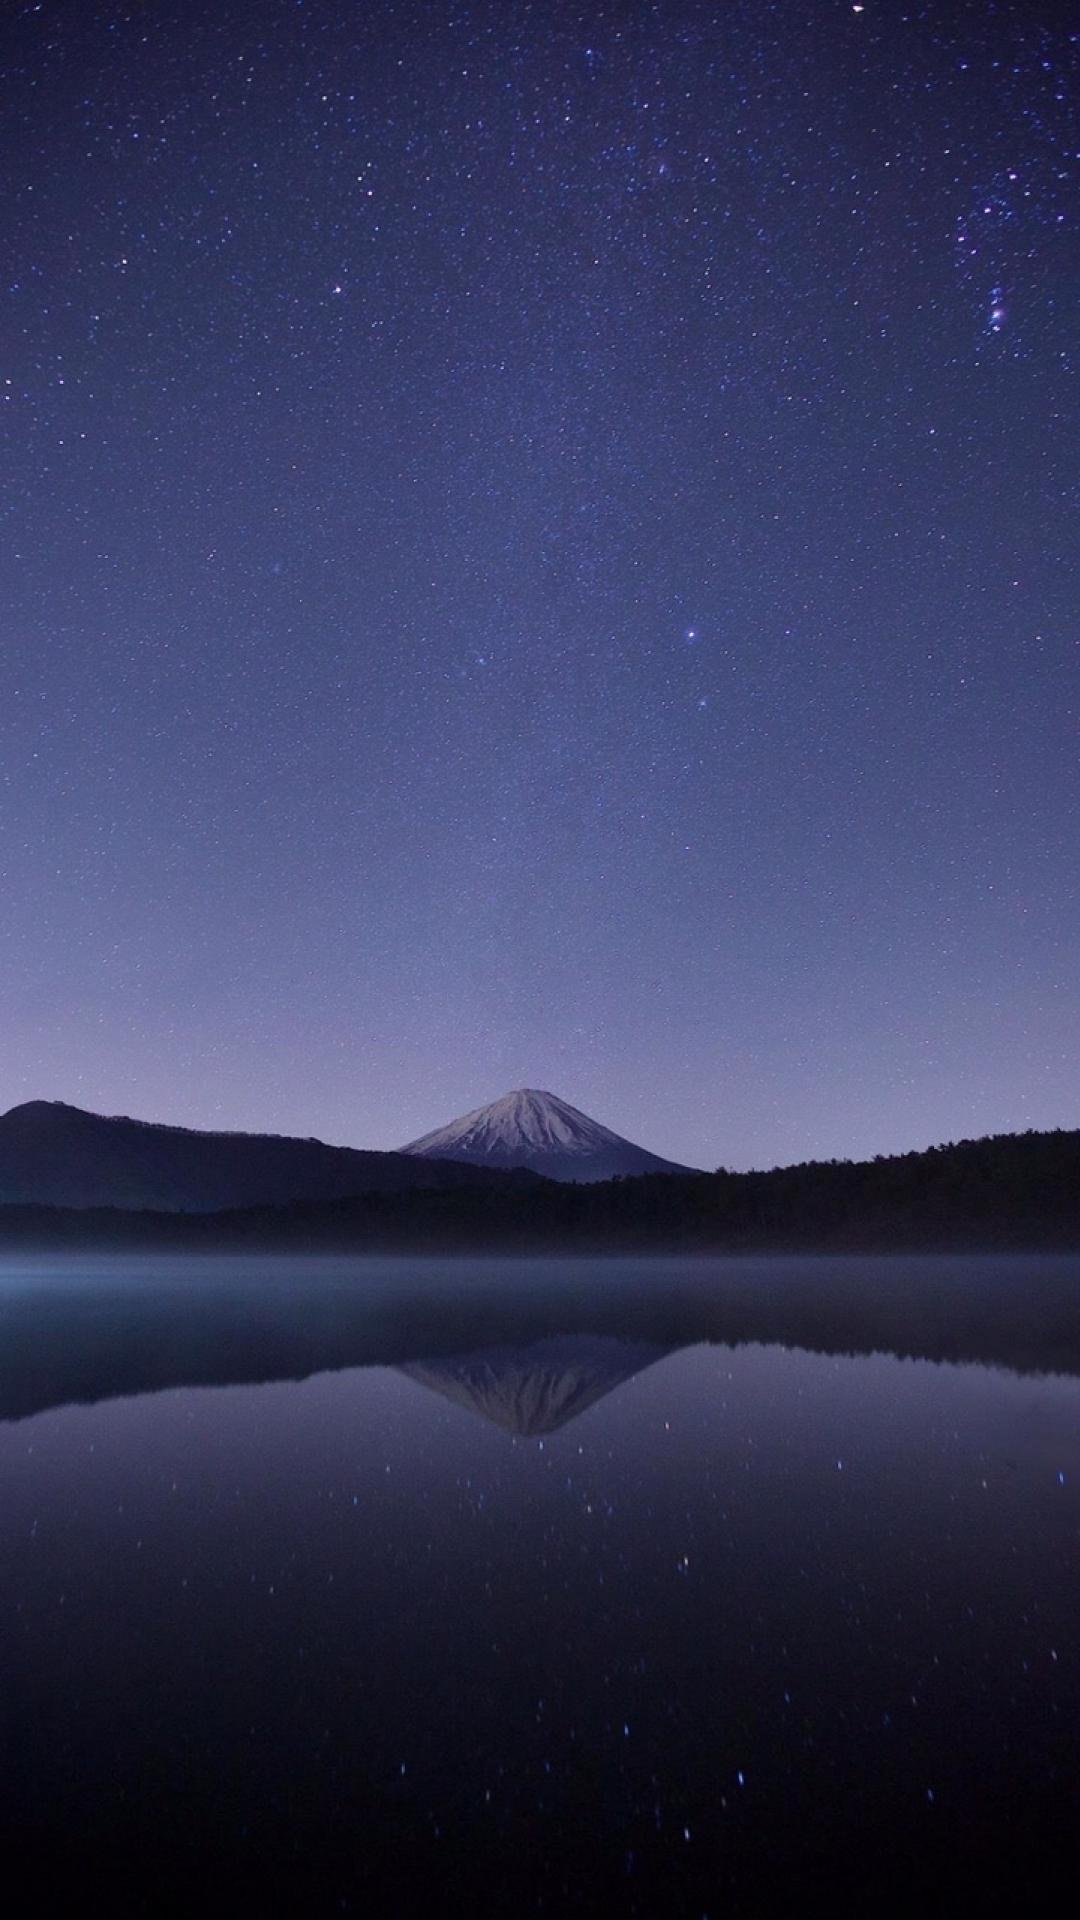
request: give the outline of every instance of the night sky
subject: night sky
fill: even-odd
[[[1080,653],[1078,649],[1078,68],[1063,9],[1018,4],[559,4],[46,0],[7,8],[0,38],[3,257],[0,542],[0,1107],[35,1096],[188,1124],[266,1128],[389,1147],[521,1084],[550,1088],[657,1151],[706,1166],[870,1153],[996,1130],[1080,1123]]]

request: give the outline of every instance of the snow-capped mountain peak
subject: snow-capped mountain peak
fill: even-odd
[[[525,1088],[514,1090],[489,1105],[470,1112],[417,1143],[414,1151],[423,1146],[430,1152],[438,1138],[457,1145],[481,1148],[486,1152],[527,1146],[533,1149],[586,1152],[617,1141],[619,1137],[550,1092]]]
[[[551,1092],[522,1087],[485,1106],[472,1111],[403,1147],[405,1153],[501,1166],[523,1166],[559,1180],[595,1181],[632,1173],[685,1171],[628,1141]]]

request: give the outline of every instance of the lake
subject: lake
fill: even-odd
[[[798,1912],[819,1902],[842,1914],[1048,1911],[1054,1875],[1080,1865],[1080,1260],[525,1262],[289,1261],[26,1264],[0,1267],[0,1619],[5,1866],[33,1874],[34,1904],[143,1911],[710,1916]]]

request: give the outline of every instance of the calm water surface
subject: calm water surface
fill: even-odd
[[[730,1274],[707,1268],[362,1269],[6,1271],[0,1284],[0,1619],[5,1866],[32,1870],[35,1902],[160,1911],[707,1914],[802,1912],[817,1895],[839,1913],[1057,1912],[1052,1879],[1080,1862],[1080,1380],[876,1352],[815,1352],[747,1337],[744,1287],[761,1285],[764,1321],[828,1300],[828,1327],[856,1284],[920,1301],[960,1290],[969,1344],[995,1342],[975,1310],[982,1289],[1068,1321],[1080,1284],[1078,1263],[748,1265],[734,1281],[740,1345],[722,1341]]]

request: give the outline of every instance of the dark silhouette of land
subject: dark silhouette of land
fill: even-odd
[[[88,1206],[80,1209],[13,1205],[0,1207],[0,1248],[171,1249],[191,1251],[690,1252],[1080,1249],[1080,1130],[996,1136],[861,1162],[813,1162],[764,1172],[642,1176],[586,1185],[550,1182],[526,1173],[494,1173],[458,1164],[379,1154],[354,1154],[328,1171],[335,1193],[292,1199],[287,1188],[274,1196],[285,1203],[182,1213]],[[400,1160],[424,1185],[402,1184],[389,1164]],[[186,1143],[262,1137],[189,1135]],[[360,1184],[345,1194],[338,1185],[350,1177]],[[322,1154],[348,1155],[347,1149],[320,1148]]]
[[[317,1139],[234,1132],[208,1132],[92,1113],[61,1102],[31,1101],[0,1115],[0,1202],[63,1207],[169,1211],[205,1211],[336,1199],[361,1193],[430,1186],[451,1189],[506,1183],[515,1188],[535,1176],[413,1156],[329,1145]]]

